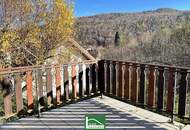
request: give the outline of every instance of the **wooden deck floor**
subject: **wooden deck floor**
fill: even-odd
[[[124,129],[131,130],[165,130],[169,129],[174,130],[180,128],[176,125],[172,125],[167,122],[169,119],[160,115],[149,112],[148,111],[139,109],[130,105],[104,96],[103,100],[98,97],[65,106],[58,109],[50,110],[51,111],[41,113],[41,118],[33,117],[22,118],[16,121],[5,124],[2,124],[0,127],[1,130],[7,130],[26,129],[39,130],[43,129],[44,130],[59,130],[57,129],[64,130],[74,130],[72,129],[80,130],[84,130],[84,126],[85,114],[105,114],[106,116],[106,130],[126,130]]]

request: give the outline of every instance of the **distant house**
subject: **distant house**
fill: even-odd
[[[67,39],[67,40],[63,42],[65,43],[61,43],[56,46],[49,54],[49,58],[47,59],[46,60],[46,64],[58,64],[72,62],[81,62],[85,60],[95,60],[93,61],[97,60],[86,50],[75,41],[76,40],[71,39]]]

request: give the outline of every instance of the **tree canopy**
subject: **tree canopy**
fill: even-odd
[[[1,0],[0,5],[1,12],[0,17],[0,63],[1,67],[14,66],[30,65],[37,64],[43,64],[45,60],[49,57],[49,52],[59,44],[64,42],[67,37],[72,37],[74,33],[73,28],[74,21],[73,8],[74,10],[72,1],[60,0],[5,0]]]

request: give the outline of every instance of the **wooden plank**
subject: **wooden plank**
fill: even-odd
[[[175,73],[173,68],[169,68],[169,72],[168,83],[168,94],[167,98],[168,96],[167,101],[167,111],[171,113],[173,112],[173,105],[174,105],[173,101],[174,95],[173,96],[174,92],[174,87]]]
[[[104,81],[105,85],[104,83],[105,88],[104,89],[106,94],[107,86],[107,61],[105,59],[104,64]]]
[[[116,95],[116,62],[114,60],[112,63],[113,66],[112,71],[112,93],[115,97]]]
[[[149,75],[149,79],[148,94],[148,104],[150,107],[154,107],[155,103],[155,75],[154,77],[155,70],[154,66],[149,66],[149,72],[150,70]]]
[[[64,66],[61,66],[60,70],[61,84],[60,91],[61,89],[61,101],[63,101],[64,93]]]
[[[53,99],[52,88],[52,78],[51,69],[47,68],[49,69],[46,69],[46,86],[47,98],[47,102],[49,106],[53,103]]]
[[[132,67],[132,71],[131,75],[132,73],[131,80],[131,101],[135,103],[136,101],[137,103],[137,95],[138,97],[137,88],[137,64],[133,64]]]
[[[90,69],[88,64],[86,67],[86,95],[90,95]]]
[[[45,102],[43,94],[43,88],[42,79],[43,81],[42,76],[42,70],[40,69],[38,70],[37,71],[37,83],[38,81],[37,85],[39,92],[38,90],[39,94],[39,102],[41,106],[45,106]]]
[[[143,105],[145,100],[145,65],[140,65],[140,86],[139,93],[139,97],[138,100],[139,98],[139,103]]]
[[[129,65],[127,62],[125,65],[124,78],[124,99],[129,100],[130,98],[130,91],[128,90],[130,90],[129,86],[130,88],[129,83]]]
[[[102,60],[98,62],[98,88],[100,92],[100,93],[104,93],[105,87],[104,74],[104,60]]]
[[[77,97],[77,88],[76,84],[77,86],[76,75],[76,65],[73,65],[72,68],[72,79],[73,93],[73,99],[76,99]]]
[[[118,65],[118,78],[117,76],[118,80],[117,79],[118,83],[118,89],[117,87],[118,91],[117,90],[118,94],[116,94],[120,97],[118,98],[122,98],[122,91],[123,93],[122,84],[122,62],[119,62]]]
[[[92,67],[92,93],[96,93],[96,64],[93,64]]]
[[[83,73],[82,82],[82,95],[84,96],[85,95],[86,87],[86,65],[84,63],[82,66]]]
[[[33,109],[33,99],[34,101],[33,96],[32,83],[32,78],[33,80],[32,75],[32,71],[27,71],[26,83],[27,85],[27,95],[28,105],[28,109]]]
[[[79,65],[77,64],[75,68],[76,72],[76,97],[79,97],[79,90],[80,92],[79,85]]]
[[[81,65],[79,67],[79,97],[82,97],[83,95],[83,73]]]
[[[68,75],[68,67],[65,67],[64,70],[64,78],[65,76],[64,81],[64,88],[65,86],[64,91],[64,95],[65,93],[64,98],[65,100],[69,100],[69,83],[68,78],[69,80]]]
[[[53,100],[53,104],[56,105],[57,105],[57,101],[56,90],[56,69],[53,65],[51,70],[52,78],[52,90]]]
[[[157,97],[158,95],[157,108],[158,110],[162,110],[163,109],[164,99],[164,67],[159,67],[158,69],[159,73],[158,78],[158,94]]]
[[[11,89],[12,85],[10,79],[9,81],[8,77],[4,78],[3,78],[2,84],[3,90],[3,95],[4,107],[5,117],[10,117],[8,116],[12,115],[12,102]]]
[[[23,103],[22,91],[21,80],[20,74],[16,74],[15,80],[15,84],[16,98],[16,104],[17,112],[18,114],[22,114],[23,110],[24,110]]]
[[[179,100],[178,109],[178,113],[179,117],[184,117],[185,115],[185,111],[186,101],[186,97],[187,93],[186,95],[187,87],[187,79],[186,81],[187,74],[186,70],[181,70],[180,75],[181,73],[181,78],[179,84],[180,88],[179,86]]]
[[[106,93],[109,94],[110,92],[110,62],[109,61],[105,62],[107,63],[106,73],[107,71],[106,76],[106,83],[107,81],[106,86],[107,84],[106,89]]]
[[[73,94],[73,90],[72,77],[72,66],[70,64],[68,67],[68,73],[69,87],[69,95],[71,99]]]
[[[60,73],[61,75],[60,71],[60,67],[56,67],[55,69],[56,81],[56,100],[57,104],[60,104],[61,102],[61,77]]]

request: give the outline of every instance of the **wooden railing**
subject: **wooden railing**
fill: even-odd
[[[175,115],[176,119],[185,119],[190,120],[190,68],[186,68],[170,66],[166,66],[149,64],[144,64],[133,62],[116,61],[106,60],[101,60],[98,64],[100,73],[99,76],[99,86],[103,86],[101,90],[105,95],[117,98],[118,99],[153,111],[165,114],[171,116],[172,122]]]
[[[190,119],[190,69],[181,67],[167,66],[148,64],[144,64],[133,62],[116,61],[106,60],[101,60],[97,63],[93,61],[85,61],[81,63],[77,63],[58,65],[50,65],[26,67],[4,69],[0,70],[1,85],[3,92],[3,111],[0,112],[1,116],[8,118],[14,114],[19,115],[24,115],[30,113],[35,113],[40,114],[40,112],[52,107],[63,105],[71,101],[76,101],[88,97],[88,98],[102,94],[119,99],[120,100],[157,112],[171,116],[172,122],[174,117],[178,117],[178,119]]]
[[[59,65],[48,65],[40,66],[24,67],[5,69],[1,69],[0,72],[1,83],[2,91],[1,95],[3,96],[3,104],[1,113],[1,117],[6,118],[10,117],[14,115],[24,115],[29,113],[38,114],[42,111],[47,109],[51,107],[55,107],[66,103],[70,101],[76,101],[84,98],[93,96],[98,95],[97,80],[97,63],[94,61],[83,61],[85,62]]]

